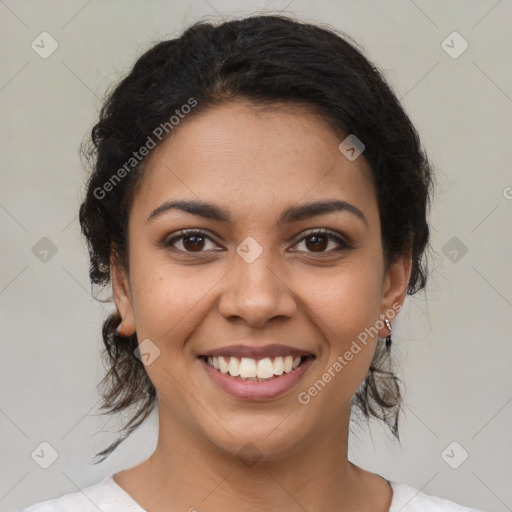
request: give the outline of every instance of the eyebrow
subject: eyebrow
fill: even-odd
[[[307,203],[290,207],[283,211],[276,225],[290,224],[310,217],[341,211],[345,211],[353,214],[363,221],[366,226],[368,226],[368,222],[362,211],[355,206],[345,201],[332,199]],[[194,200],[177,200],[175,201],[167,201],[151,212],[146,221],[146,224],[169,211],[175,209],[179,210],[211,220],[227,223],[231,222],[231,217],[228,211],[213,204]]]

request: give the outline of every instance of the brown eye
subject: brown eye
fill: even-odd
[[[168,241],[164,243],[164,247],[172,247],[182,252],[189,253],[202,253],[209,242],[215,247],[217,247],[210,238],[203,231],[190,231],[186,232],[182,232]]]
[[[304,244],[306,252],[321,254],[326,253],[332,253],[340,251],[344,249],[348,249],[352,246],[345,239],[329,231],[319,230],[309,233],[299,241],[297,245]]]
[[[324,251],[328,244],[329,240],[326,236],[321,236],[313,235],[306,238],[310,243],[306,242],[306,247],[314,252],[320,252]]]
[[[192,236],[187,236],[183,237],[183,245],[185,249],[193,252],[200,251],[204,247],[205,241],[204,237],[202,236],[190,235]]]

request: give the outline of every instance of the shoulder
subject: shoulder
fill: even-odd
[[[391,506],[388,512],[479,512],[483,511],[467,507],[446,499],[426,494],[404,483],[394,481],[390,481],[393,491],[393,497]]]
[[[138,512],[142,510],[140,507],[136,507],[132,499],[118,487],[111,475],[105,478],[101,481],[93,485],[86,487],[79,491],[63,495],[59,497],[40,502],[22,509],[18,512],[68,512],[72,511],[89,512],[98,512],[99,509],[103,512],[123,512],[131,511]]]

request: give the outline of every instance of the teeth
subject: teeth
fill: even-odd
[[[273,364],[274,371],[274,375],[282,375],[284,371],[283,362],[283,357],[276,357]]]
[[[258,361],[256,366],[257,372],[257,378],[268,378],[273,377],[274,373],[274,369],[272,361],[269,357]]]
[[[242,358],[239,367],[239,373],[240,377],[244,378],[257,377],[256,361],[254,359],[246,358]],[[230,373],[232,376],[231,372]]]
[[[239,376],[240,374],[240,360],[237,358],[231,357],[229,361],[228,368],[229,374],[232,376]]]
[[[213,357],[213,366],[215,369],[215,362],[216,360],[220,371],[225,374],[228,373],[229,367],[228,362],[224,357],[220,356],[221,357]]]
[[[223,373],[233,376],[251,380],[262,379],[267,379],[287,373],[289,373],[300,365],[301,361],[301,357],[286,356],[284,357],[280,356],[273,358],[266,358],[258,360],[249,358],[226,357],[221,356],[217,357],[208,357],[207,361],[209,365]]]

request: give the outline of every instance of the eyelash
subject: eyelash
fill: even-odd
[[[296,245],[309,238],[319,235],[337,243],[339,247],[334,250],[316,253],[307,251],[310,254],[316,254],[322,257],[322,255],[328,255],[352,248],[352,245],[345,239],[331,231],[326,229],[315,229],[305,233],[303,237],[295,243]],[[164,247],[172,248],[172,245],[178,241],[191,236],[201,236],[215,243],[209,235],[204,231],[196,229],[191,229],[189,230],[182,230],[175,236],[169,240],[163,242]],[[196,255],[205,253],[206,251],[193,252],[173,248],[176,250],[185,254]],[[296,251],[300,253],[304,251]]]

